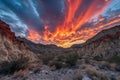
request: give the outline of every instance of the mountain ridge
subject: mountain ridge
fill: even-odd
[[[81,44],[75,44],[72,46],[70,47],[73,47],[83,45],[88,44],[92,42],[96,41],[100,39],[103,39],[104,40],[106,35],[108,36],[106,38],[111,36],[115,34],[116,32],[120,32],[120,25],[119,25],[108,29],[106,29],[101,31],[97,34],[96,35],[89,39],[85,42]],[[119,37],[119,33],[117,33],[118,35]]]
[[[81,56],[86,56],[93,57],[97,56],[105,58],[111,57],[115,55],[120,55],[119,52],[120,54],[120,26],[116,26],[114,27],[113,27],[109,29],[104,30],[102,31],[92,38],[88,40],[84,43],[82,44],[74,45],[70,48],[72,49],[78,52],[76,53],[79,54]]]
[[[35,54],[38,53],[42,56],[41,54],[55,54],[59,55],[64,54],[64,55],[71,54],[77,54],[81,57],[93,57],[97,56],[105,58],[110,57],[116,55],[120,55],[119,52],[120,54],[120,26],[116,26],[109,29],[105,30],[102,31],[92,38],[86,41],[85,43],[81,44],[74,45],[71,47],[66,49],[59,47],[58,47],[54,45],[50,45],[36,44],[24,38],[16,37],[14,33],[10,31],[9,25],[8,25],[2,21],[0,21],[0,31],[1,41],[0,41],[2,45],[3,46],[4,46],[7,51],[7,56],[9,52],[11,52],[12,49],[14,54],[14,50],[13,46],[17,48],[19,52],[16,52],[16,54],[17,54],[22,51],[25,52],[23,51],[27,52],[25,51],[31,52],[29,53],[35,56],[39,56]],[[10,50],[7,50],[6,48],[6,44],[10,46],[7,47],[10,47]],[[5,40],[4,38],[5,36]],[[6,41],[8,42],[5,42]]]

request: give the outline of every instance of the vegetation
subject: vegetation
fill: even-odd
[[[106,60],[108,61],[114,63],[120,64],[120,56],[114,56],[108,59]]]
[[[28,72],[29,74],[28,69],[24,69],[26,70],[20,70],[14,73],[14,76],[15,80],[17,80],[17,78],[21,77],[21,80],[26,80],[28,77]]]
[[[25,57],[23,57],[21,58],[10,62],[6,61],[5,61],[0,64],[0,74],[13,74],[13,73],[22,69],[22,70],[28,67],[28,63],[29,59]]]
[[[62,62],[58,61],[54,61],[49,64],[51,67],[54,66],[55,66],[56,69],[61,69],[63,66]]]
[[[97,56],[96,55],[93,59],[97,61],[103,61],[103,60],[107,61],[111,63],[115,63],[120,64],[120,56],[114,56],[110,58],[106,59],[102,59],[101,57]]]
[[[99,56],[95,56],[93,59],[97,61],[102,61],[103,59]]]
[[[79,71],[76,71],[74,74],[75,78],[75,80],[83,80],[81,79],[85,76]]]
[[[40,57],[41,60],[42,58],[43,64],[48,65],[51,60],[53,60],[54,56],[46,55],[42,55],[44,56]]]
[[[79,55],[71,54],[67,56],[66,59],[66,63],[67,63],[69,67],[74,66],[75,66],[76,63],[79,57],[77,56]]]
[[[77,56],[79,55],[74,54],[70,54],[68,55],[60,55],[56,56],[58,55],[55,56],[51,55],[47,56],[47,55],[43,57],[42,58],[43,64],[51,66],[51,67],[54,66],[57,68],[55,69],[60,69],[66,67],[70,67],[75,66],[76,63],[79,57]]]

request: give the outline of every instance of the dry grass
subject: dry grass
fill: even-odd
[[[100,66],[99,67],[103,69],[105,69],[109,70],[110,68],[110,63],[105,61],[101,61],[99,62]]]
[[[78,65],[83,64],[85,63],[85,59],[78,59],[76,64]]]
[[[88,65],[86,64],[82,64],[78,66],[80,67],[78,68],[84,69],[88,67]]]
[[[116,65],[118,64],[114,63],[111,63],[110,66],[110,70],[115,71],[116,69]]]
[[[99,79],[97,80],[101,79],[100,80],[104,77],[104,73],[100,72],[97,67],[89,66],[85,68],[85,70],[90,78],[95,78],[95,77]]]
[[[28,70],[33,71],[33,73],[39,73],[40,72],[43,65],[42,62],[38,61],[34,62],[30,62],[29,65]]]
[[[94,67],[88,66],[85,68],[85,71],[91,76],[96,76],[97,71]]]
[[[106,65],[109,64],[105,61],[100,61],[100,65]]]
[[[83,64],[79,65],[79,68],[84,69],[85,69],[89,67],[91,68],[92,66],[93,68],[93,66],[88,64]],[[99,67],[97,66],[95,66],[94,67],[96,70],[99,70]]]
[[[76,71],[75,74],[75,79],[80,80],[82,80],[83,76],[83,75],[80,71]]]
[[[106,74],[98,70],[97,67],[91,67],[93,66],[89,67],[91,66],[88,67],[85,69],[88,74],[89,77],[93,79],[92,80],[94,80],[94,79],[97,80],[111,80]],[[95,79],[95,78],[96,78],[97,79]]]
[[[56,70],[56,66],[54,65],[50,67],[51,71],[55,71]]]
[[[23,70],[20,70],[14,73],[14,78],[16,78],[20,77],[24,79],[26,79],[28,76],[29,70],[27,69]]]

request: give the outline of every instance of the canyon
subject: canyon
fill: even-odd
[[[37,44],[30,41],[24,38],[18,37],[15,36],[14,32],[12,32],[8,24],[7,24],[1,20],[0,21],[0,66],[4,64],[1,63],[6,62],[11,62],[20,59],[21,57],[25,57],[29,58],[29,67],[25,68],[25,70],[16,71],[14,74],[14,75],[9,74],[4,76],[5,75],[0,75],[0,80],[20,80],[24,79],[18,76],[22,76],[23,77],[27,80],[74,80],[75,77],[75,80],[113,80],[113,77],[115,80],[119,80],[120,78],[120,64],[119,66],[120,63],[112,62],[107,61],[108,59],[112,59],[113,60],[118,57],[116,57],[116,56],[120,57],[120,26],[116,26],[102,31],[92,38],[86,41],[86,42],[82,44],[78,44],[71,46],[73,47],[67,48],[58,47],[55,45],[49,45]],[[15,78],[16,74],[19,78]],[[32,66],[34,65],[31,70],[31,64]],[[111,58],[114,57],[116,58]]]

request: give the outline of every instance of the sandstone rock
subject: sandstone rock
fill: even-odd
[[[35,61],[37,59],[36,55],[27,48],[24,43],[18,40],[15,35],[10,29],[9,25],[8,25],[2,21],[0,19],[0,63],[3,61],[10,61],[15,60],[21,57],[19,56],[22,55],[25,57],[25,56],[30,58],[30,61]]]

